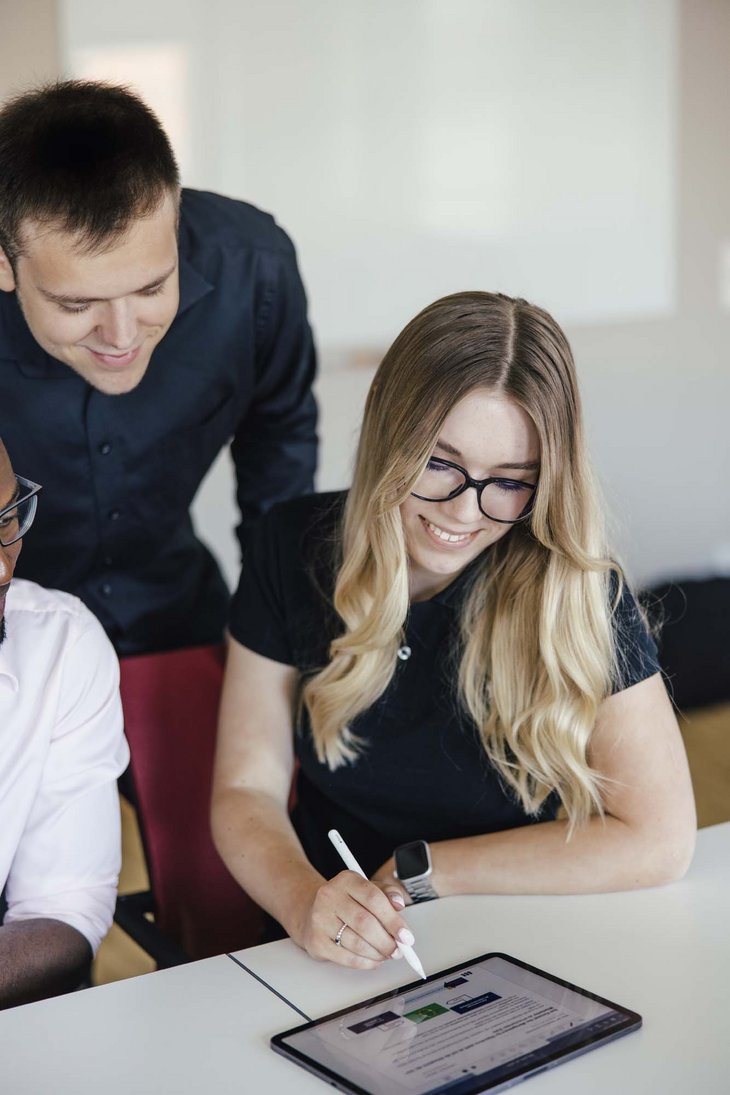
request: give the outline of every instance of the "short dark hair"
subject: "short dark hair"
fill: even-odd
[[[167,192],[178,190],[179,174],[172,147],[157,117],[136,94],[125,87],[87,81],[70,80],[46,85],[13,98],[0,111],[0,244],[12,264],[22,252],[21,226],[28,219],[59,224],[66,231],[77,233],[81,246],[91,251],[105,247],[111,239],[122,234],[133,220],[153,213]]]

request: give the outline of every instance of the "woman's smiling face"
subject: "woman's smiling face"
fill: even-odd
[[[540,454],[537,432],[530,416],[509,396],[486,389],[475,389],[463,398],[447,415],[432,456],[456,462],[463,466],[472,478],[480,480],[495,476],[532,484],[537,482]],[[485,549],[507,534],[512,527],[487,518],[479,508],[476,490],[470,488],[451,500],[441,502],[425,501],[411,495],[400,507],[410,565],[409,578],[411,600],[429,599],[448,585]]]

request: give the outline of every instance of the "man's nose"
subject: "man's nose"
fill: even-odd
[[[109,347],[122,352],[131,349],[134,345],[137,333],[137,323],[132,302],[125,300],[108,300],[100,331],[104,344]]]

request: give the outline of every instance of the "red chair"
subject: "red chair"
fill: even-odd
[[[257,944],[264,923],[262,912],[233,879],[217,853],[210,834],[209,813],[217,718],[225,654],[222,644],[133,657],[121,660],[121,691],[126,733],[131,751],[131,771],[138,820],[151,887],[149,892],[118,897],[115,922],[154,958],[160,968]]]

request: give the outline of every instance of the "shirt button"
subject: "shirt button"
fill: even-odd
[[[109,441],[105,441],[98,446],[98,450],[101,455],[108,455],[112,450],[112,445]]]
[[[121,511],[117,509],[113,509],[109,514],[109,519],[114,522],[119,520],[121,516]]]
[[[110,596],[112,592],[112,587],[110,583],[106,582],[101,585],[101,593],[106,597]]]
[[[403,661],[410,659],[412,652],[411,648],[407,645],[403,645],[398,649],[397,654],[398,658]]]

